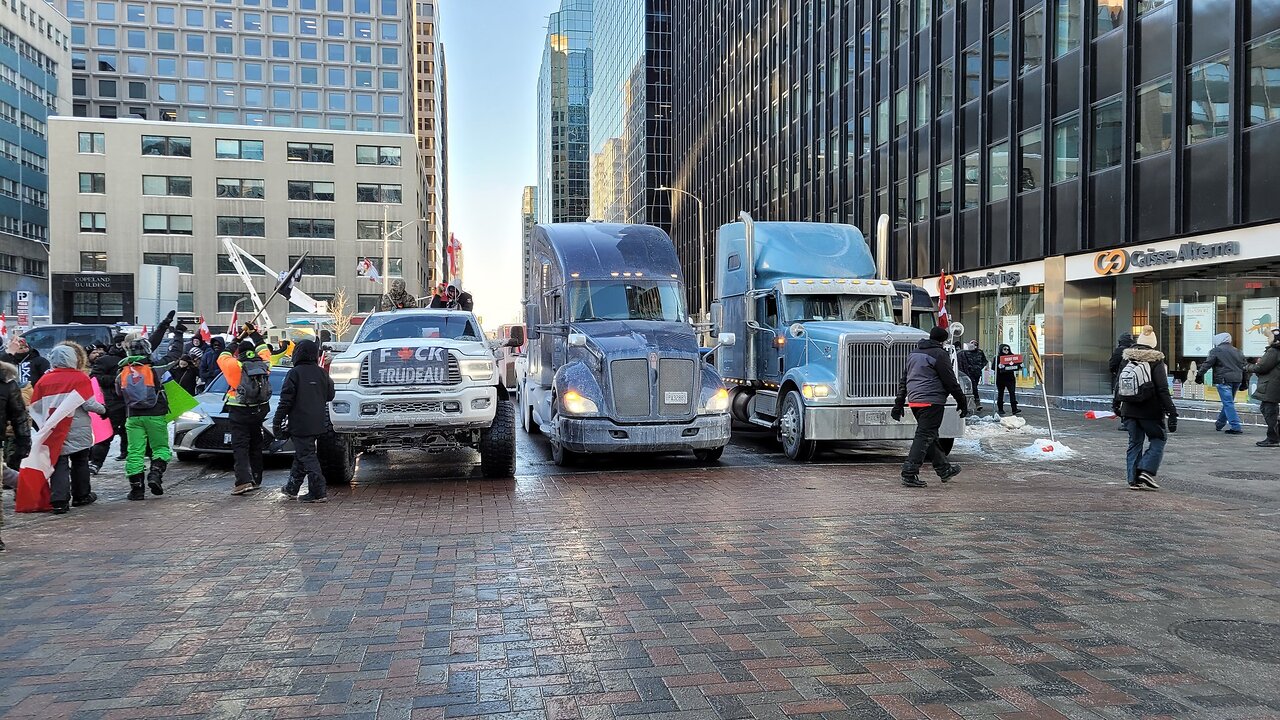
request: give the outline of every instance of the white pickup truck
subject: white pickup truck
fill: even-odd
[[[353,467],[355,456],[361,451],[413,449],[436,453],[467,446],[480,452],[483,476],[490,478],[512,477],[515,470],[515,410],[495,368],[495,344],[488,341],[476,317],[470,311],[406,309],[372,314],[363,322],[354,341],[331,360],[329,371],[337,390],[329,411],[341,448],[334,454]],[[350,477],[349,468],[336,468],[338,476]]]

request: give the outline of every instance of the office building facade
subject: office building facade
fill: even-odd
[[[421,217],[428,219],[424,229],[432,256],[428,264],[433,270],[433,282],[442,279],[444,273],[440,271],[444,240],[448,238],[447,76],[444,45],[440,33],[440,12],[438,2],[412,2],[414,37],[412,72],[414,88],[413,107],[414,131],[418,139],[423,186]]]
[[[590,106],[591,176],[591,217],[605,222],[646,223],[670,231],[672,199],[668,191],[658,190],[671,183],[671,0],[593,0],[593,82]]]
[[[1115,334],[1151,323],[1165,340],[1175,377],[1184,378],[1198,355],[1210,303],[1214,326],[1239,336],[1276,322],[1269,305],[1280,292],[1274,258],[1280,256],[1280,207],[1267,197],[1280,178],[1279,6],[1273,3],[1079,0],[880,0],[820,3],[725,4],[703,0],[677,21],[674,45],[675,185],[707,200],[709,228],[733,220],[741,209],[764,219],[851,222],[869,235],[881,213],[891,217],[890,271],[895,278],[915,278],[936,292],[939,272],[959,291],[950,306],[989,350],[1000,340],[1026,349],[1033,324],[1046,351],[1048,390],[1061,396],[1105,392],[1109,384],[1104,362]],[[696,257],[695,218],[677,216],[676,234],[688,272]]]
[[[593,81],[592,0],[561,0],[560,9],[549,16],[543,56],[539,74],[537,146],[539,223],[586,221],[590,213],[591,155],[590,138],[590,102]]]
[[[357,262],[367,257],[385,278],[403,277],[412,286],[428,286],[427,241],[412,224],[397,234],[395,229],[416,219],[420,191],[417,142],[412,134],[375,134],[132,120],[109,120],[67,117],[50,120],[52,202],[51,230],[58,239],[52,252],[55,322],[134,322],[128,313],[136,295],[136,277],[141,265],[171,265],[179,268],[179,311],[203,315],[214,326],[225,326],[238,306],[241,316],[252,309],[243,280],[236,273],[222,241],[227,237],[278,273],[308,252],[301,288],[318,300],[331,300],[339,287],[362,312],[374,308],[384,286],[357,275]],[[276,324],[282,324],[290,308],[278,299],[267,308]],[[264,298],[276,279],[254,271],[253,283]],[[386,235],[388,264],[382,267]]]
[[[28,325],[48,314],[49,172],[48,116],[70,111],[70,24],[55,8],[41,1],[0,0],[0,312],[4,312],[12,329],[21,319]]]

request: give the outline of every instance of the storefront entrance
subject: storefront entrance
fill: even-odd
[[[54,323],[112,324],[120,322],[133,323],[135,318],[134,295],[134,274],[79,273],[75,274],[57,274],[53,275],[54,295]]]

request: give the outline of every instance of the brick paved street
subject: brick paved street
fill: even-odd
[[[787,464],[761,439],[738,440],[721,467],[702,468],[685,459],[615,458],[558,474],[537,440],[521,438],[521,477],[508,483],[468,479],[470,458],[362,457],[357,487],[336,489],[328,506],[301,506],[272,493],[233,498],[225,462],[179,466],[166,497],[128,504],[117,473],[96,483],[106,501],[62,517],[12,515],[12,493],[5,493],[7,553],[0,557],[0,716],[18,718],[485,718],[535,720],[778,718],[1280,718],[1280,455],[1219,436],[1206,424],[1186,422],[1167,453],[1162,493],[1130,493],[1117,475],[1124,438],[1107,423],[1059,418],[1078,460],[1028,461],[1019,454],[1035,434],[966,440],[957,452],[967,471],[950,485],[909,491],[896,483],[900,446],[826,454],[810,465]],[[285,471],[277,464],[266,484],[278,487]]]

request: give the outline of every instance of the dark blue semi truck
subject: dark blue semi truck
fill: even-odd
[[[686,290],[671,238],[654,226],[589,223],[536,225],[528,249],[528,280],[524,291],[527,334],[527,368],[517,387],[520,418],[526,431],[546,434],[556,464],[567,464],[578,453],[674,452],[691,450],[700,461],[717,461],[729,439],[728,393],[719,373],[704,357],[695,328],[690,324],[685,307]],[[722,344],[733,345],[734,336],[720,337]]]

